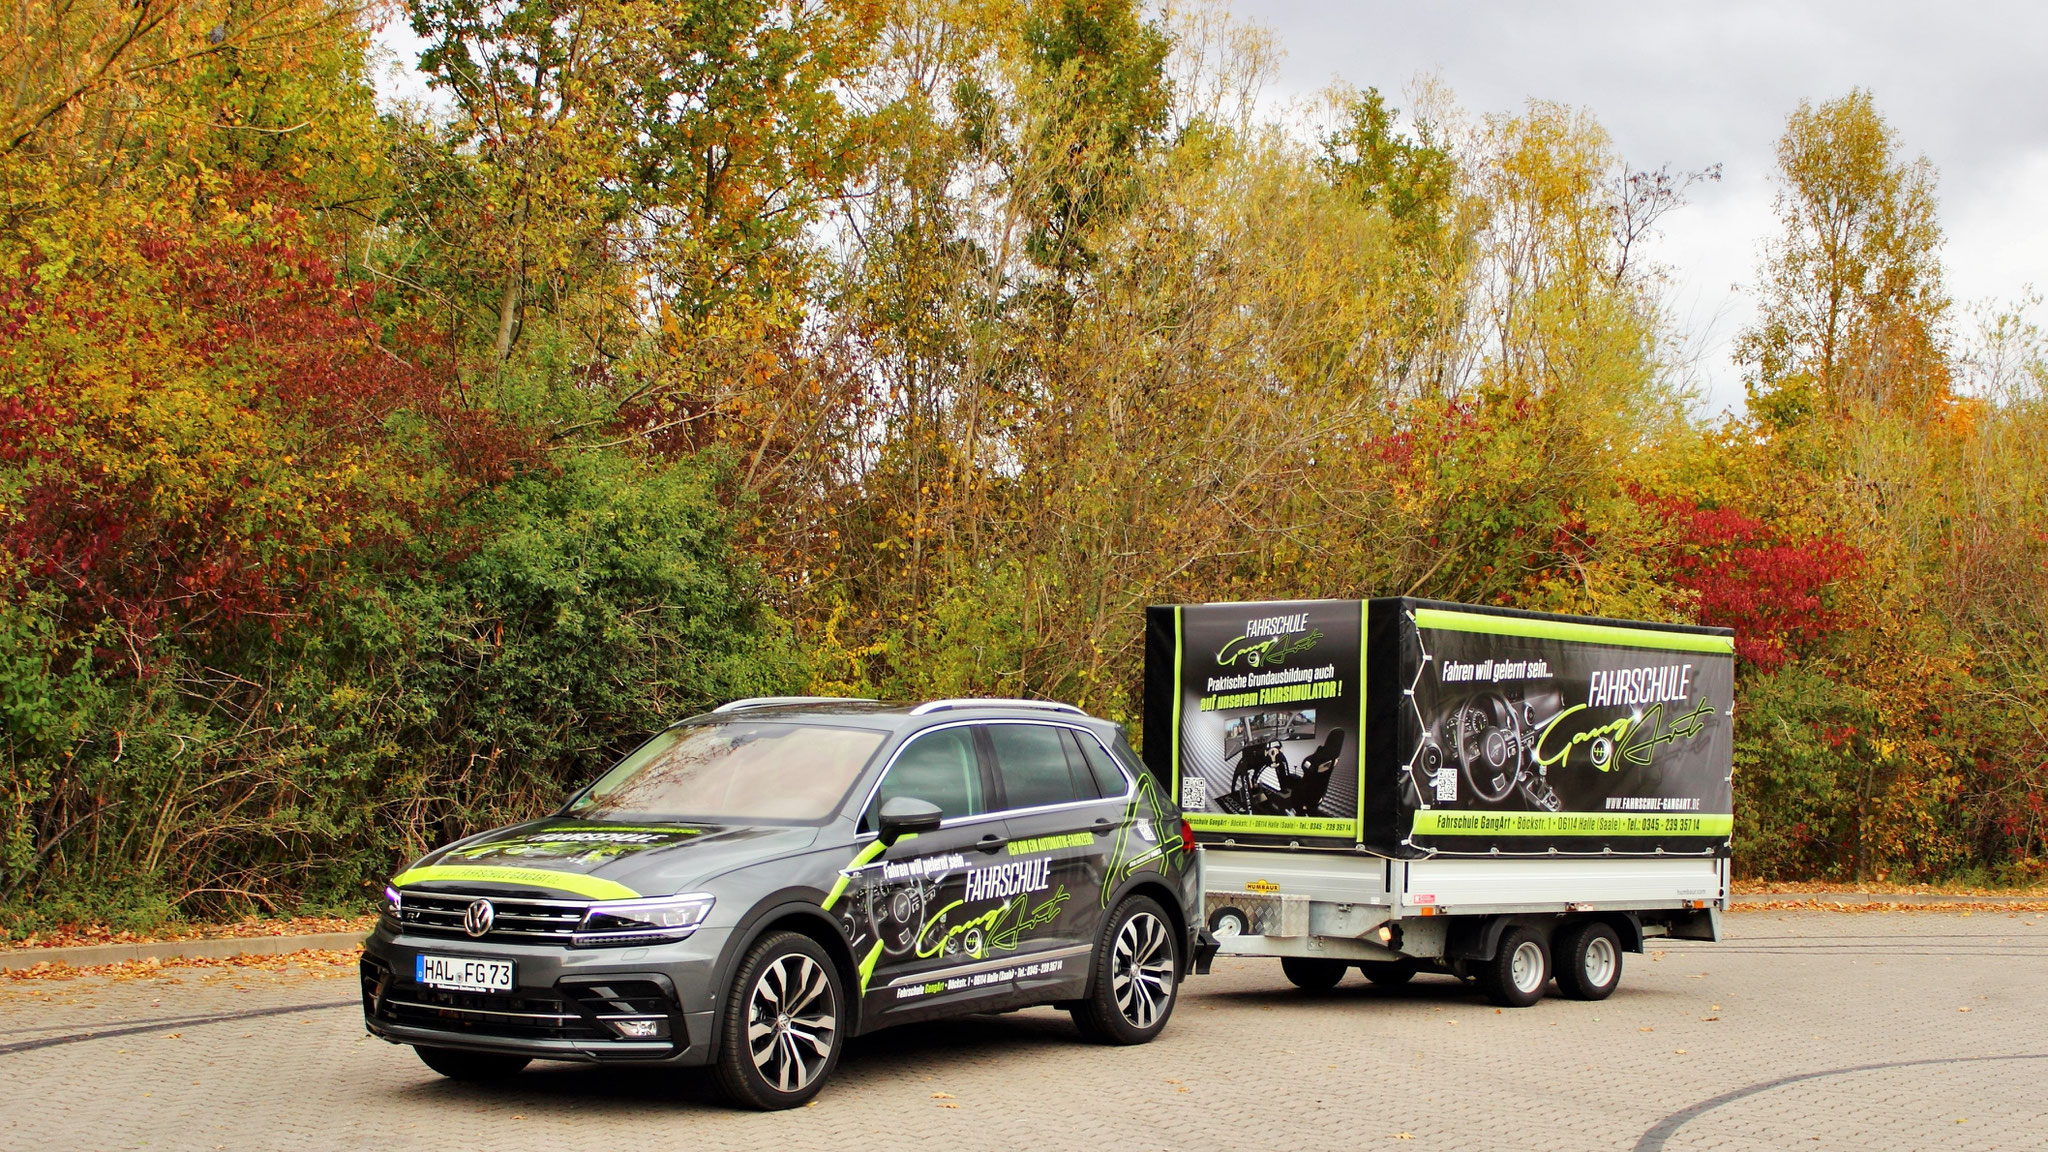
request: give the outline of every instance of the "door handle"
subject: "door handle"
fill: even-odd
[[[1092,824],[1093,832],[1097,835],[1105,835],[1115,828],[1116,822],[1106,817],[1096,819]]]
[[[987,853],[993,853],[1005,847],[1010,841],[1006,838],[992,833],[983,836],[978,841],[976,846],[978,850]]]

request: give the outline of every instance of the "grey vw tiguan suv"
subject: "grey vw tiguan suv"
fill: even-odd
[[[392,879],[360,968],[368,1031],[413,1048],[432,1070],[466,1080],[508,1076],[535,1059],[710,1066],[734,1103],[764,1109],[797,1106],[818,1093],[851,1036],[906,1022],[1049,1003],[1068,1008],[1085,1037],[1109,1044],[1145,1043],[1166,1026],[1182,976],[1215,949],[1187,912],[1197,901],[1192,839],[1174,802],[1144,769],[1115,726],[1066,705],[1000,700],[938,701],[912,707],[861,701],[780,698],[738,701],[663,730],[547,817],[473,836],[434,852]]]

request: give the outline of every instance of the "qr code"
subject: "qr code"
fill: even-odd
[[[1205,779],[1191,776],[1182,779],[1180,805],[1184,810],[1197,811],[1205,810],[1207,806],[1207,783]]]
[[[1438,770],[1434,775],[1433,780],[1436,801],[1457,801],[1457,773],[1452,769],[1446,767]]]

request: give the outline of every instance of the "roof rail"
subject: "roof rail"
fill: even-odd
[[[851,703],[877,703],[873,698],[859,698],[816,696],[770,696],[739,699],[728,702],[711,709],[715,714],[766,706],[846,702]]]
[[[1071,704],[1048,701],[1014,698],[958,698],[937,700],[921,704],[911,710],[913,716],[924,715],[940,711],[964,708],[994,707],[1031,708],[1087,716],[1085,711]]]

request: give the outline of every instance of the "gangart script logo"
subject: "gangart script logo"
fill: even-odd
[[[1547,767],[1561,764],[1573,749],[1585,745],[1594,768],[1602,772],[1616,771],[1622,761],[1639,766],[1649,766],[1656,747],[1697,736],[1705,727],[1706,718],[1715,711],[1704,699],[1688,711],[1673,717],[1667,727],[1664,721],[1664,704],[1655,704],[1639,716],[1631,715],[1572,733],[1565,722],[1588,707],[1583,704],[1574,705],[1555,716],[1539,733],[1533,753],[1536,762]]]
[[[1227,641],[1217,653],[1215,662],[1220,667],[1232,667],[1241,662],[1253,669],[1286,663],[1290,658],[1313,649],[1324,633],[1319,629],[1314,629],[1302,634],[1283,636],[1239,636]]]

